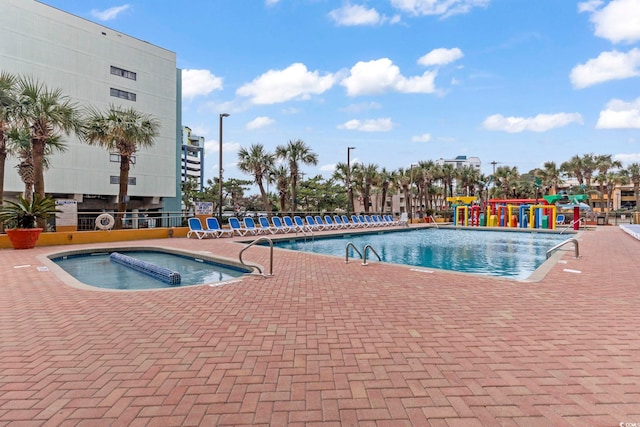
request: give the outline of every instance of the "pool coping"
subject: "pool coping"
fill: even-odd
[[[191,285],[187,287],[202,286],[221,286],[228,283],[240,281],[244,277],[251,274],[251,266],[239,262],[230,258],[216,255],[214,255],[209,251],[192,251],[164,246],[147,245],[149,246],[105,246],[66,250],[58,250],[44,254],[37,255],[36,258],[51,272],[61,281],[67,285],[77,289],[97,291],[114,292],[134,292],[167,291],[187,288],[186,286],[146,289],[120,289],[104,288],[87,284],[78,280],[54,262],[52,258],[77,255],[91,253],[102,253],[136,251],[143,251],[148,250],[191,257],[199,257],[218,264],[226,264],[231,267],[243,270],[247,270],[247,273],[239,277],[229,279],[213,283],[207,283]]]

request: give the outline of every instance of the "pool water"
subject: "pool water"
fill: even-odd
[[[276,243],[276,247],[344,257],[347,243],[352,242],[361,253],[368,243],[380,256],[382,261],[419,267],[432,268],[485,275],[522,279],[529,277],[546,259],[546,252],[555,245],[567,239],[566,235],[543,233],[489,231],[454,229],[429,229],[387,232],[380,231],[374,234],[356,234],[332,237],[282,241]],[[369,251],[367,255],[368,261],[377,261],[376,255]],[[349,258],[360,258],[353,250],[349,248]]]
[[[69,274],[79,281],[92,286],[109,289],[132,290],[170,288],[202,284],[211,284],[236,278],[248,273],[248,271],[235,267],[187,256],[156,251],[127,251],[117,250],[121,253],[180,273],[181,277],[181,285],[171,285],[155,278],[133,269],[111,261],[109,257],[109,252],[91,253],[81,254],[52,258],[54,262]]]

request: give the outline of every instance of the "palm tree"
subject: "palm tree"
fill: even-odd
[[[445,201],[447,197],[453,197],[453,182],[456,176],[456,172],[454,166],[449,163],[445,163],[439,167],[439,176],[443,183],[445,191]],[[447,193],[447,189],[449,190]]]
[[[64,95],[60,89],[49,90],[44,84],[32,78],[18,78],[18,97],[19,103],[15,117],[18,128],[30,130],[30,139],[33,158],[34,192],[41,197],[45,197],[44,171],[44,158],[47,152],[47,145],[55,140],[61,145],[61,136],[73,133],[80,135],[82,131],[82,122],[77,105]]]
[[[633,163],[627,166],[626,171],[627,175],[633,186],[634,195],[636,203],[636,211],[640,211],[640,163]]]
[[[577,179],[579,185],[584,185],[584,178],[582,164],[582,158],[578,155],[574,155],[570,160],[562,163],[559,169],[564,172],[568,177],[572,177]]]
[[[542,184],[545,188],[549,187],[554,189],[554,194],[558,194],[559,190],[559,186],[562,182],[561,175],[562,174],[561,170],[557,167],[555,162],[551,161],[548,161],[543,164],[543,169],[538,169],[537,176],[542,180]]]
[[[404,195],[405,203],[405,212],[410,213],[410,198],[411,174],[410,170],[406,170],[400,167],[393,175],[394,176],[395,186],[400,189]]]
[[[289,171],[286,165],[281,164],[272,168],[270,175],[270,181],[275,182],[278,193],[278,197],[280,206],[280,211],[284,212],[286,208],[286,201],[289,195]]]
[[[126,108],[114,105],[110,105],[106,111],[102,112],[94,108],[89,108],[84,130],[83,137],[90,145],[98,145],[112,152],[117,152],[120,159],[119,187],[115,228],[118,229],[122,227],[122,218],[127,208],[127,201],[129,173],[132,158],[140,148],[152,147],[159,132],[160,122],[150,115],[139,112],[132,108]]]
[[[362,189],[362,195],[364,206],[365,213],[369,213],[371,202],[371,191],[374,184],[376,180],[378,173],[378,166],[375,164],[366,164],[368,165],[363,165],[359,168],[358,173],[361,177]]]
[[[460,187],[463,189],[466,196],[471,196],[477,182],[479,181],[480,173],[478,169],[472,166],[463,166],[458,169],[458,176],[460,180]]]
[[[516,184],[520,176],[516,167],[503,166],[499,166],[496,170],[494,177],[496,181],[496,188],[498,188],[500,192],[501,197],[506,198],[513,197],[513,190],[515,187],[517,192]]]
[[[20,161],[16,167],[18,170],[18,174],[23,182],[24,186],[23,198],[29,202],[33,200],[34,186],[34,168],[33,151],[31,145],[31,135],[29,130],[13,128],[7,134],[9,143],[7,146],[7,152],[18,157]],[[43,168],[48,169],[50,165],[49,157],[54,151],[58,151],[62,152],[67,151],[65,145],[60,142],[60,136],[50,138],[46,146],[45,156],[43,158]]]
[[[380,212],[385,214],[385,210],[387,203],[387,198],[392,181],[392,173],[387,170],[384,166],[378,174],[378,179],[381,190],[381,207]]]
[[[272,213],[271,204],[263,184],[264,178],[268,178],[269,173],[273,167],[275,162],[275,158],[274,154],[267,152],[262,144],[253,144],[248,150],[243,147],[239,149],[238,156],[239,161],[238,166],[239,170],[253,175],[255,183],[258,185],[265,208],[268,214]]]
[[[353,192],[349,191],[350,184],[347,177],[351,178],[350,176],[351,174],[347,171],[348,167],[347,163],[338,162],[335,167],[334,171],[332,175],[332,179],[340,181],[344,183],[344,187],[346,191],[347,195],[347,212],[354,206],[353,201]]]
[[[8,155],[8,134],[17,102],[17,89],[16,85],[17,79],[14,75],[4,71],[0,72],[0,206],[2,206],[4,197],[4,180],[6,159]]]
[[[619,169],[622,168],[622,162],[612,159],[612,155],[608,155],[596,155],[594,159],[596,168],[598,170],[600,179],[598,180],[599,184],[599,189],[601,200],[601,205],[603,212],[605,207],[604,198],[604,186],[607,180],[607,175],[610,170],[615,168]],[[611,202],[611,199],[608,200]]]
[[[299,161],[306,165],[316,165],[318,162],[318,158],[317,154],[313,153],[303,140],[290,140],[286,146],[284,145],[277,146],[275,153],[276,157],[286,160],[288,163],[290,174],[291,196],[291,210],[293,213],[296,209],[296,198],[297,182],[299,174]]]

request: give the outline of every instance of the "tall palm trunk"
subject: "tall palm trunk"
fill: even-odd
[[[127,206],[128,180],[130,168],[130,156],[120,154],[120,166],[119,187],[116,216],[115,221],[115,229],[121,229],[123,224],[123,216],[126,214]]]

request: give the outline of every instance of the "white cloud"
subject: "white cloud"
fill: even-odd
[[[640,97],[633,101],[627,102],[617,99],[611,100],[607,105],[605,110],[601,111],[599,117],[596,128],[601,129],[613,129],[632,128],[636,129],[640,128]]]
[[[640,0],[611,0],[608,4],[601,9],[597,9],[600,4],[593,2],[583,3],[582,8],[587,11],[592,12],[591,19],[595,26],[595,35],[606,39],[614,43],[625,42],[634,42],[640,40]]]
[[[448,48],[437,48],[419,58],[417,62],[422,65],[427,66],[438,66],[445,65],[452,62],[456,61],[464,56],[463,52],[458,48],[446,49]]]
[[[640,49],[635,48],[626,53],[615,51],[603,52],[596,58],[588,60],[585,64],[581,64],[574,67],[570,74],[570,79],[574,87],[580,89],[593,85],[611,80],[623,79],[633,77],[640,76]]]
[[[216,159],[219,152],[219,140],[205,140],[205,157],[213,154],[211,153],[216,153]],[[242,144],[235,142],[223,142],[223,154],[227,153],[231,154],[236,153],[240,150]]]
[[[268,7],[276,5],[281,0],[265,0],[265,5]]]
[[[405,12],[416,16],[427,15],[439,15],[445,18],[456,14],[467,13],[474,7],[487,7],[491,0],[391,0],[392,6]]]
[[[182,71],[182,97],[190,99],[197,96],[205,96],[215,90],[221,90],[223,87],[221,78],[214,75],[208,70],[187,69]]]
[[[336,75],[330,73],[320,77],[318,70],[311,73],[303,63],[295,63],[283,70],[270,70],[248,83],[239,88],[236,93],[241,96],[249,96],[254,104],[271,104],[288,101],[294,99],[307,99],[313,94],[320,94],[326,91],[332,87],[337,79]]]
[[[540,114],[534,117],[527,118],[523,117],[507,117],[497,114],[488,117],[483,123],[483,127],[488,130],[497,131],[503,131],[511,133],[517,133],[525,131],[544,132],[552,129],[566,126],[572,123],[576,123],[583,124],[582,116],[578,113],[557,113],[555,114]]]
[[[415,136],[412,137],[412,142],[427,142],[431,141],[432,138],[430,134],[426,133],[424,134],[423,134]]]
[[[351,104],[344,108],[340,109],[341,111],[353,114],[361,113],[366,111],[383,108],[381,104],[377,102],[371,101],[371,102]]]
[[[333,172],[336,168],[336,164],[328,164],[326,165],[320,166],[320,171],[327,172]]]
[[[94,9],[90,12],[93,17],[101,21],[108,21],[116,18],[121,13],[127,10],[131,7],[129,4],[125,4],[125,5],[114,7],[104,10],[100,10]]]
[[[344,26],[373,25],[380,24],[384,19],[377,11],[375,8],[368,9],[361,5],[353,5],[347,4],[340,8],[332,10],[329,14],[331,18],[337,25]]]
[[[435,86],[434,81],[438,71],[427,71],[422,76],[405,77],[401,75],[399,67],[393,64],[391,60],[387,58],[381,58],[381,59],[364,62],[360,61],[351,68],[349,76],[342,80],[341,84],[347,88],[347,94],[353,96],[382,93],[390,90],[394,90],[405,93],[431,93],[435,92]]]
[[[613,156],[613,159],[622,162],[623,164],[627,164],[636,162],[640,162],[640,153],[621,153]]]
[[[268,126],[274,123],[275,122],[274,120],[270,118],[265,116],[260,116],[262,117],[257,117],[246,125],[246,129],[250,130],[254,130]]]
[[[603,1],[601,0],[589,0],[584,2],[578,3],[578,11],[581,12],[593,12],[597,10],[603,3]]]
[[[361,121],[356,119],[350,120],[343,124],[338,126],[339,129],[355,130],[367,132],[384,132],[389,131],[393,128],[393,124],[390,118],[381,118],[379,119],[370,119]]]

